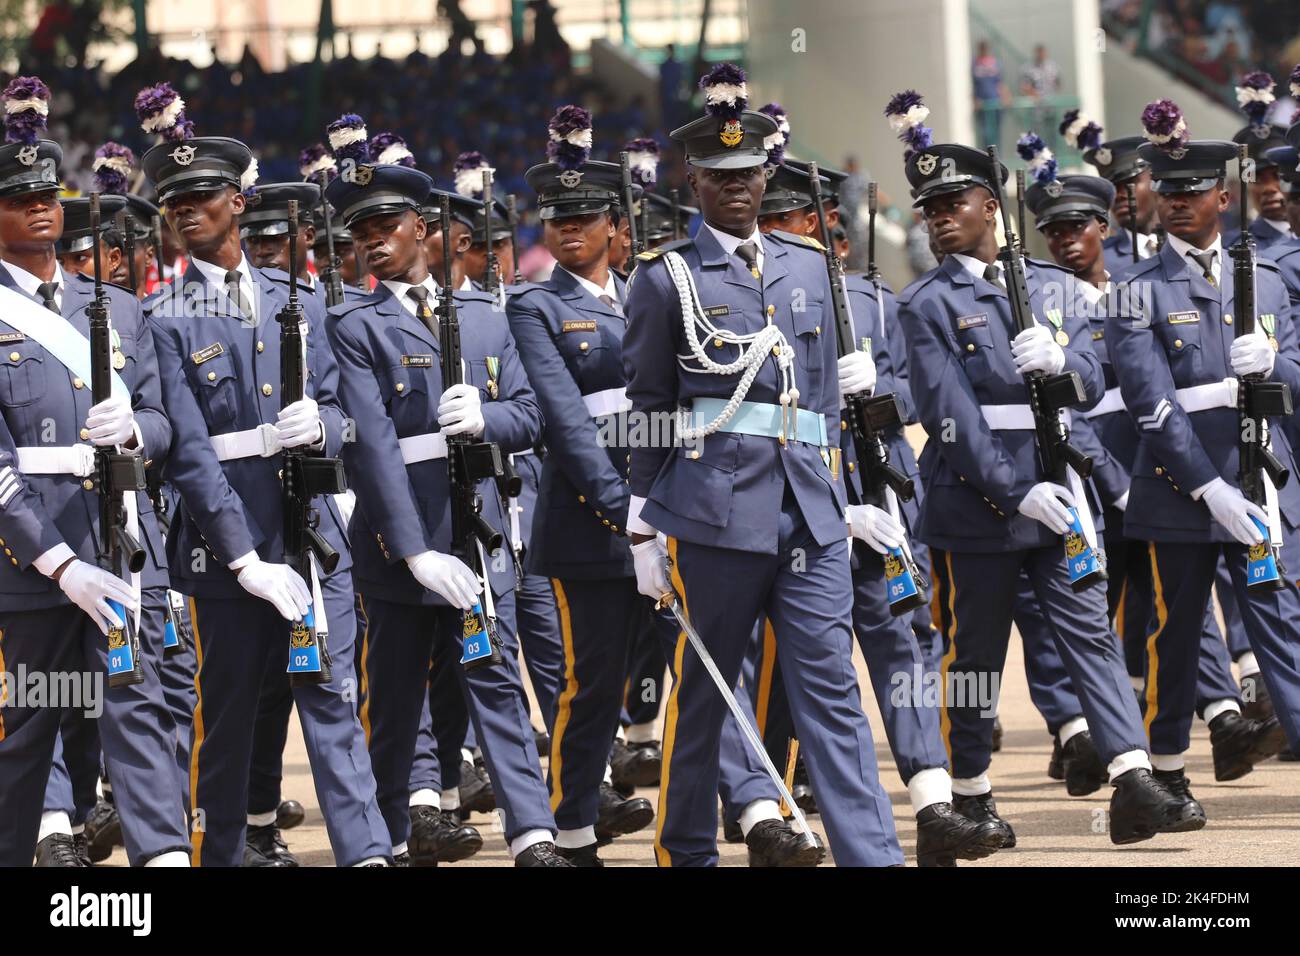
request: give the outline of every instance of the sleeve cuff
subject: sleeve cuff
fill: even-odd
[[[246,553],[228,563],[228,568],[237,574],[246,565],[258,560],[258,556],[255,550]]]
[[[628,514],[625,529],[629,534],[643,534],[654,535],[658,533],[657,529],[641,519],[640,514],[645,503],[645,498],[632,495],[629,500]]]
[[[75,554],[67,544],[62,542],[41,555],[33,562],[33,566],[44,576],[51,578],[58,568],[70,558],[76,558]]]
[[[134,438],[134,447],[133,451],[143,458],[146,458],[142,432],[137,421],[133,417],[132,424],[132,431]]]
[[[1191,491],[1190,495],[1193,500],[1200,501],[1204,496],[1208,490],[1218,482],[1222,482],[1224,480],[1217,477],[1208,482]]]

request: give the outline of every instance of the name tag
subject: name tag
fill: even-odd
[[[215,343],[190,354],[191,358],[195,365],[200,365],[224,353],[224,349],[221,343]]]
[[[1191,324],[1199,322],[1200,318],[1200,313],[1194,310],[1192,311],[1171,312],[1167,314],[1167,320],[1169,324]]]
[[[417,367],[421,368],[428,367],[432,367],[432,362],[433,358],[431,354],[422,354],[420,355],[402,355],[401,362],[403,367]]]
[[[10,344],[22,342],[26,340],[25,334],[20,332],[13,332],[0,334],[0,344]]]
[[[956,323],[958,331],[964,331],[972,328],[988,326],[987,314],[979,314],[977,315],[961,316],[956,319]]]
[[[562,327],[562,331],[566,333],[573,332],[593,332],[597,331],[597,322],[594,320],[564,320]]]
[[[715,317],[729,315],[729,305],[719,305],[717,306],[707,307],[703,309],[705,316],[710,317]]]

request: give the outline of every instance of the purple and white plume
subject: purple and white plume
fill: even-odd
[[[1147,140],[1163,150],[1170,151],[1185,146],[1189,138],[1186,123],[1180,108],[1170,99],[1159,99],[1147,105],[1142,112],[1141,120]]]
[[[660,152],[659,144],[652,138],[641,137],[631,140],[625,144],[624,149],[628,154],[629,164],[632,180],[646,189],[653,187],[657,181],[658,164]]]
[[[305,180],[319,181],[319,173],[323,170],[327,171],[326,180],[332,180],[337,174],[337,166],[332,156],[323,143],[315,143],[301,151],[299,157],[299,171]]]
[[[737,120],[748,105],[748,93],[745,73],[741,68],[729,63],[722,63],[714,66],[700,80],[698,85],[705,95],[705,110],[709,115],[722,120]]]
[[[1017,153],[1028,165],[1028,171],[1035,181],[1042,185],[1055,181],[1058,165],[1056,159],[1041,137],[1034,133],[1028,132],[1021,136],[1017,142]]]
[[[368,135],[363,117],[350,113],[341,116],[326,127],[327,143],[337,162],[347,159],[351,159],[358,164],[369,162]]]
[[[249,163],[241,175],[240,182],[240,190],[247,195],[251,195],[255,190],[255,186],[259,175],[258,162],[255,156],[251,158]]]
[[[193,137],[193,123],[186,116],[184,101],[169,84],[164,82],[141,90],[134,99],[134,107],[143,131],[161,136],[164,140],[179,142]]]
[[[891,97],[884,111],[892,129],[899,140],[905,144],[904,160],[905,162],[916,152],[927,148],[932,145],[932,129],[923,125],[930,112],[928,107],[924,105],[922,96],[914,90],[906,90]]]
[[[109,140],[96,150],[92,164],[93,178],[93,190],[102,194],[123,195],[128,192],[129,179],[135,159],[133,152],[127,147]]]
[[[5,143],[35,144],[46,130],[50,95],[48,87],[36,76],[20,76],[13,79],[5,88],[2,95],[4,105]]]
[[[777,131],[765,137],[763,141],[763,145],[768,154],[767,164],[771,166],[778,166],[783,162],[785,149],[788,144],[791,130],[787,111],[778,103],[773,102],[760,107],[759,111],[771,117],[777,125]]]
[[[1076,150],[1082,152],[1099,148],[1102,141],[1103,128],[1077,109],[1071,109],[1065,113],[1058,129],[1067,142]]]
[[[1293,70],[1289,79],[1289,88],[1293,97],[1300,99],[1300,63]]]
[[[1266,117],[1275,99],[1274,92],[1275,82],[1270,74],[1264,71],[1253,71],[1243,77],[1240,85],[1236,86],[1235,91],[1237,102],[1240,109],[1247,117],[1252,127],[1263,127],[1267,125]]]
[[[482,199],[484,191],[483,171],[493,168],[482,153],[475,150],[463,152],[456,157],[453,167],[454,188],[458,194],[475,199]]]
[[[369,147],[370,160],[374,163],[387,165],[391,164],[400,165],[412,168],[416,167],[416,162],[405,141],[400,135],[390,132],[382,132],[377,134],[370,140]]]
[[[565,171],[577,169],[587,161],[592,147],[592,114],[584,108],[574,105],[566,105],[558,108],[548,123],[547,158]]]

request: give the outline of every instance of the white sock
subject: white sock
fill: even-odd
[[[1058,730],[1057,737],[1060,744],[1063,748],[1068,740],[1080,733],[1087,731],[1088,727],[1086,719],[1081,716],[1068,721]]]
[[[620,724],[616,732],[615,737],[617,739],[626,742],[625,731],[621,724]]]
[[[431,788],[422,788],[410,794],[409,798],[408,805],[412,807],[419,806],[431,806],[436,808],[440,806],[439,794]]]
[[[907,785],[909,796],[914,814],[918,814],[927,807],[934,804],[952,801],[952,781],[947,770],[940,767],[921,770],[910,779]]]
[[[189,855],[183,851],[168,851],[153,857],[144,864],[145,868],[154,867],[176,867],[187,868],[191,866]]]
[[[85,828],[85,824],[72,825],[70,834],[74,836],[84,834]]]
[[[385,866],[391,865],[382,857],[372,856],[361,861],[353,865],[353,867],[363,867],[375,863]]]
[[[276,822],[276,811],[273,810],[266,813],[252,814],[247,814],[247,825],[250,827],[261,827],[270,825]]]
[[[510,853],[512,858],[518,857],[523,852],[533,845],[543,842],[553,842],[554,836],[549,830],[535,829],[526,832],[510,842]],[[594,828],[592,828],[592,838],[591,842],[594,842]]]
[[[743,834],[747,836],[752,827],[763,820],[782,820],[779,804],[775,801],[770,799],[758,799],[751,802],[743,809],[739,819],[739,823]]]
[[[1148,756],[1146,752],[1141,750],[1132,750],[1119,755],[1111,761],[1107,768],[1109,782],[1113,783],[1119,776],[1133,769],[1144,769],[1151,770],[1153,763],[1157,758]],[[1181,757],[1178,757],[1179,764],[1181,767]]]
[[[1247,651],[1241,655],[1236,662],[1238,666],[1240,676],[1244,678],[1259,673],[1260,669],[1253,651]]]
[[[567,849],[576,849],[589,846],[597,842],[593,825],[576,829],[560,829],[554,840],[556,846]]]
[[[656,721],[629,725],[626,729],[625,734],[627,743],[649,743],[657,740],[656,731]]]
[[[38,842],[54,834],[60,834],[72,837],[72,832],[70,821],[67,813],[63,811],[49,811],[42,814],[38,835]]]
[[[1143,691],[1145,687],[1145,678],[1142,676],[1130,676],[1129,679],[1134,690],[1139,691]]]
[[[951,778],[951,789],[954,794],[966,796],[978,796],[991,792],[991,785],[987,773],[982,773],[977,778]]]
[[[393,846],[393,855],[395,858],[407,852],[408,846],[405,841],[400,844]]]
[[[1217,716],[1229,711],[1241,714],[1241,709],[1239,703],[1233,699],[1225,699],[1212,702],[1205,707],[1203,714],[1204,721],[1208,724],[1214,720]]]
[[[1186,764],[1182,754],[1168,755],[1162,755],[1152,754],[1149,761],[1152,769],[1159,771],[1173,771],[1182,770]]]
[[[461,751],[462,760],[465,762],[474,763],[474,756],[472,751],[467,748],[462,748]]]
[[[607,762],[603,777],[603,783],[612,785],[612,771],[610,766]]]
[[[442,810],[457,810],[460,806],[459,788],[454,788],[442,792],[440,799],[439,805]]]

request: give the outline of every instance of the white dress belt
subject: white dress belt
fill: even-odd
[[[1188,413],[1222,407],[1235,408],[1237,404],[1238,388],[1238,378],[1230,377],[1224,380],[1175,390],[1175,397],[1179,405]]]
[[[1033,430],[1035,425],[1031,408],[1028,404],[1001,404],[980,405],[981,412],[990,429],[995,430]],[[1067,408],[1061,412],[1068,428],[1071,421],[1070,412]]]
[[[224,461],[258,457],[269,458],[282,451],[276,427],[268,423],[264,423],[253,429],[210,436],[210,441],[219,461]]]
[[[49,447],[20,447],[16,449],[18,470],[26,474],[42,474],[47,475],[64,474],[84,478],[95,474],[95,447],[84,444],[75,444],[71,446]]]
[[[1116,387],[1106,390],[1102,399],[1097,405],[1086,411],[1080,412],[1085,419],[1092,419],[1108,414],[1124,411],[1125,409],[1120,388]]]
[[[582,395],[583,401],[590,415],[595,418],[627,411],[631,409],[631,403],[626,397],[626,388],[619,387]]]
[[[440,432],[433,432],[399,439],[399,444],[402,454],[403,460],[406,465],[437,459],[445,459],[447,455],[446,437]]]

